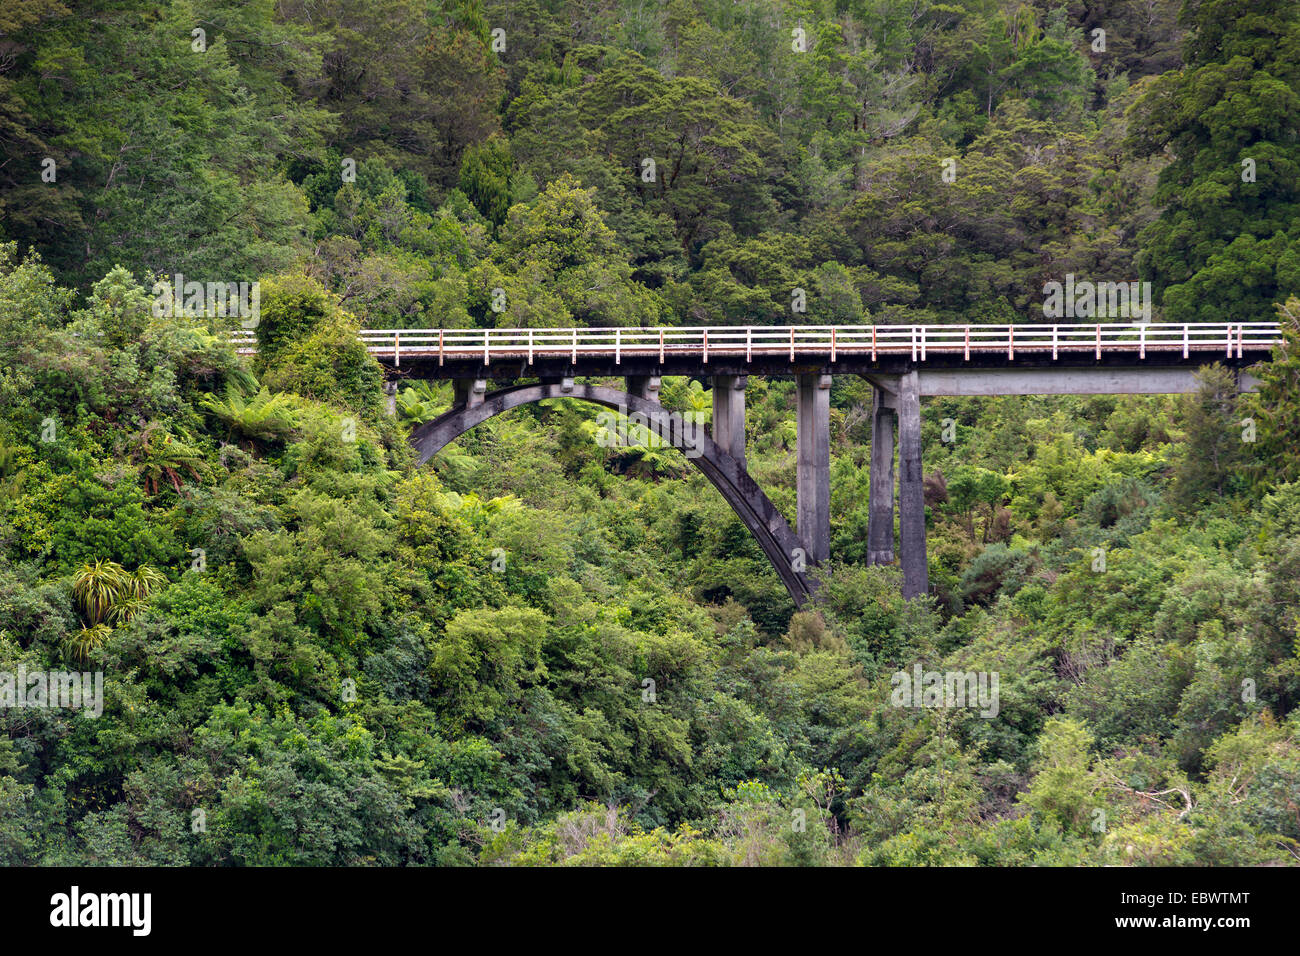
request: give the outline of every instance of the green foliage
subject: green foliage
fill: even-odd
[[[1038,4],[680,0],[667,4],[484,0],[203,4],[206,53],[191,48],[191,4],[24,0],[0,16],[0,674],[77,665],[105,672],[102,715],[0,710],[0,863],[7,865],[1258,865],[1296,862],[1300,476],[1296,5],[1272,0],[1159,3]],[[903,601],[898,567],[867,565],[869,386],[836,376],[832,408],[832,558],[814,602],[797,611],[746,527],[682,455],[634,423],[626,448],[608,440],[626,423],[570,399],[531,405],[484,423],[416,469],[404,433],[447,409],[451,388],[402,376],[392,419],[384,414],[383,370],[356,340],[359,329],[1026,321],[1049,278],[1132,279],[1134,266],[1154,281],[1165,320],[1234,322],[1281,317],[1285,339],[1244,398],[1231,371],[1211,367],[1192,396],[929,398],[922,416],[931,598]],[[796,512],[794,383],[755,376],[746,391],[749,472],[789,519]],[[259,282],[255,359],[237,353],[219,316],[155,308],[154,281]],[[893,704],[894,676],[924,670],[998,677],[997,711]],[[704,378],[664,377],[664,407],[708,423],[713,395]],[[507,24],[508,52],[491,49],[495,25]]]
[[[1300,393],[1300,297],[1292,296],[1277,306],[1277,316],[1282,334],[1282,343],[1275,348],[1271,361],[1263,364],[1256,370],[1261,382],[1251,406],[1259,421],[1258,436],[1260,460],[1253,470],[1258,480],[1267,484],[1293,481],[1300,477],[1300,464],[1290,452],[1300,446],[1300,403],[1295,399]]]
[[[1291,133],[1300,117],[1300,66],[1293,53],[1300,30],[1300,10],[1288,0],[1207,0],[1184,7],[1189,29],[1184,50],[1185,66],[1155,79],[1138,105],[1131,133],[1131,144],[1144,154],[1168,149],[1174,159],[1161,171],[1156,200],[1163,208],[1161,217],[1145,229],[1140,264],[1153,279],[1169,317],[1177,321],[1257,321],[1270,319],[1274,304],[1294,292],[1300,279],[1300,238],[1295,229],[1300,192],[1300,145]]]
[[[503,139],[490,139],[481,145],[472,147],[466,151],[460,169],[459,188],[485,218],[498,227],[505,221],[511,203],[513,171],[513,162],[508,145]]]

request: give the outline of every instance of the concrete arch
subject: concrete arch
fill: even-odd
[[[697,428],[695,439],[701,455],[688,459],[704,474],[734,510],[768,558],[797,606],[802,606],[816,587],[816,580],[806,571],[795,571],[794,558],[797,553],[807,562],[805,547],[763,491],[756,484],[743,465]],[[487,394],[479,404],[457,406],[437,418],[417,427],[410,438],[422,464],[456,438],[488,419],[519,406],[548,399],[573,398],[612,408],[641,413],[651,420],[666,421],[677,435],[686,433],[681,418],[653,401],[609,387],[573,383],[567,390],[558,382],[515,386]]]

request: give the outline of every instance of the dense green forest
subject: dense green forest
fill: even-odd
[[[631,864],[1090,865],[1295,863],[1300,855],[1300,1],[1272,0],[6,0],[0,7],[0,672],[102,671],[103,714],[13,705],[0,710],[0,864]],[[739,518],[676,450],[607,446],[591,405],[553,400],[488,421],[418,468],[406,436],[452,403],[451,385],[405,380],[389,415],[382,369],[356,340],[357,328],[1034,322],[1045,282],[1068,274],[1152,282],[1157,321],[1282,321],[1286,337],[1255,394],[1238,395],[1232,372],[1211,366],[1191,396],[927,400],[923,424],[931,595],[904,602],[897,568],[866,564],[871,386],[842,375],[832,385],[832,559],[814,604],[798,612]],[[789,519],[794,513],[794,382],[749,379],[749,470]],[[228,318],[155,309],[154,281],[258,282],[257,356],[235,354]],[[891,706],[891,675],[915,667],[999,674],[998,711]],[[709,414],[709,380],[664,379],[666,406]]]

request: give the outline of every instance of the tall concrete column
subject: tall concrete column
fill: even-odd
[[[896,426],[895,397],[878,386],[873,386],[873,404],[869,496],[868,537],[868,564],[891,564],[894,559],[894,442]]]
[[[486,390],[486,379],[453,379],[454,398],[453,403],[455,407],[466,407],[471,408],[482,404]]]
[[[660,399],[660,392],[661,380],[659,376],[626,376],[626,391],[630,394],[658,403]]]
[[[901,375],[898,399],[899,445],[899,502],[900,558],[903,574],[903,596],[908,599],[928,592],[928,577],[922,461],[920,395],[917,371],[913,370]]]
[[[396,417],[396,396],[398,389],[398,381],[387,381],[384,386],[384,390],[386,398],[386,412],[389,417]]]
[[[713,414],[713,441],[745,467],[746,462],[745,415],[745,391],[747,384],[747,376],[737,375],[719,375],[712,378]]]
[[[829,394],[832,376],[817,374],[798,374],[797,437],[797,532],[808,551],[807,557],[811,563],[824,562],[829,556],[830,521]]]

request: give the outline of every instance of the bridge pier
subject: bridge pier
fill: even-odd
[[[807,560],[814,564],[826,561],[829,557],[830,522],[829,395],[831,375],[799,373],[797,377],[798,387],[797,426],[797,533],[807,551]]]
[[[483,379],[458,378],[453,380],[453,407],[458,407],[472,408],[482,404],[486,391],[487,381]]]
[[[713,412],[713,441],[745,467],[746,463],[745,412],[745,392],[748,377],[741,375],[717,375],[712,378]]]
[[[922,459],[919,376],[914,368],[899,377],[898,410],[899,434],[899,499],[900,561],[903,573],[902,596],[909,598],[928,593],[928,577]]]
[[[894,449],[897,418],[897,394],[890,392],[873,382],[873,400],[871,454],[869,479],[868,564],[892,564],[894,560]]]
[[[627,393],[643,398],[660,404],[660,392],[661,380],[659,376],[625,376]]]

